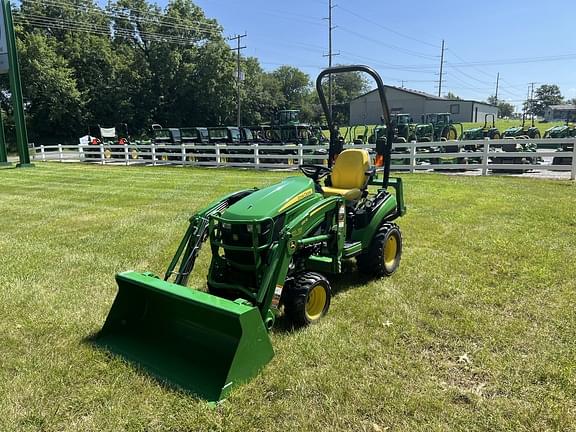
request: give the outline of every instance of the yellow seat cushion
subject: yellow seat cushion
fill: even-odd
[[[321,188],[326,196],[342,196],[346,200],[352,201],[357,200],[361,197],[362,193],[360,189],[355,188],[351,189],[342,189],[325,186]]]
[[[356,200],[360,198],[362,194],[361,188],[363,188],[366,182],[366,173],[370,167],[370,158],[367,150],[361,149],[347,149],[339,154],[331,173],[330,177],[331,181],[331,186],[326,186],[322,188],[324,193],[329,196],[340,195],[347,200]]]

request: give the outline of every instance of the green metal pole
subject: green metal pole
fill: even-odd
[[[0,167],[5,166],[10,166],[11,164],[7,159],[7,148],[6,144],[4,131],[2,114],[0,108]]]
[[[16,167],[33,167],[34,165],[30,163],[30,158],[28,148],[28,139],[25,120],[19,66],[11,7],[10,1],[1,0],[4,13],[6,32],[6,40],[8,47],[9,73],[10,88],[12,95],[12,99],[16,132],[16,139],[20,162]]]

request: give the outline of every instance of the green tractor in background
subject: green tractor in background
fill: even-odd
[[[576,137],[576,127],[568,121],[563,125],[559,126],[555,126],[546,130],[544,134],[544,138],[571,138]]]
[[[495,124],[496,116],[493,114],[485,114],[484,126],[480,127],[468,129],[463,131],[461,138],[462,141],[481,140],[488,139],[493,140],[497,140],[501,138],[501,134]],[[464,144],[464,150],[468,152],[479,152],[483,151],[483,144]],[[481,163],[481,157],[473,157],[468,160],[474,163]],[[491,124],[490,126],[487,119],[491,118]]]
[[[550,128],[545,131],[544,138],[572,138],[576,137],[576,127],[567,120],[566,121],[565,125],[557,126]],[[559,156],[553,158],[552,165],[572,165],[572,158],[569,156]],[[557,149],[558,152],[573,152],[574,148],[574,144],[568,143],[561,143]]]
[[[502,134],[502,138],[532,139],[540,139],[541,135],[540,131],[535,125],[535,121],[533,116],[531,119],[531,125],[529,128],[526,124],[526,118],[524,113],[522,120],[522,126],[512,127],[504,130]]]
[[[492,140],[496,140],[501,138],[501,133],[495,125],[495,120],[496,118],[494,114],[485,114],[485,118],[484,125],[481,127],[473,128],[463,131],[461,138],[463,140],[482,140],[487,138]],[[491,118],[491,126],[489,126],[488,122],[488,118]]]
[[[457,140],[459,136],[456,126],[458,124],[463,134],[463,125],[459,122],[452,121],[450,113],[434,113],[423,116],[422,123],[415,125],[414,129],[415,137],[418,142],[438,141],[446,141]]]
[[[414,126],[411,115],[406,113],[405,113],[391,115],[391,123],[394,136],[393,143],[404,143],[415,140]],[[374,144],[380,139],[386,139],[387,133],[387,127],[384,125],[379,125],[374,127],[372,132],[368,139],[368,143]],[[410,165],[410,158],[399,159],[395,158],[391,160],[391,165]],[[409,154],[410,152],[409,147],[401,147],[395,146],[392,154]]]
[[[454,122],[449,113],[433,113],[423,116],[423,123],[419,124],[414,127],[415,134],[417,142],[422,142],[457,141],[459,134],[455,126],[459,126],[461,136],[463,133],[463,125],[459,122]],[[421,150],[425,152],[442,153],[460,153],[464,151],[459,142],[432,147],[422,148]],[[450,156],[433,157],[428,160],[433,165],[443,165],[466,164],[466,157],[464,156]]]
[[[393,131],[382,80],[374,70],[366,66],[338,66],[321,71],[316,81],[316,88],[330,127],[329,165],[300,165],[303,176],[289,177],[276,184],[260,189],[241,190],[219,198],[190,218],[190,224],[163,278],[147,272],[130,271],[117,274],[118,293],[103,327],[95,339],[96,344],[131,361],[156,376],[211,401],[224,399],[233,387],[255,376],[272,358],[274,353],[268,334],[279,315],[292,327],[301,327],[316,323],[328,312],[332,295],[331,284],[326,275],[336,278],[344,271],[344,261],[355,260],[359,271],[364,276],[380,277],[392,275],[399,266],[402,250],[402,234],[394,221],[405,213],[401,178],[390,178],[390,159]],[[375,79],[388,131],[387,138],[376,142],[376,166],[383,166],[382,177],[378,177],[365,149],[342,150],[342,140],[330,117],[322,83],[327,74],[366,72]],[[186,287],[203,242],[209,243],[211,259],[207,277],[207,292]]]

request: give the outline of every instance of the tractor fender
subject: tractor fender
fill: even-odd
[[[397,204],[396,196],[389,194],[379,205],[373,212],[370,222],[364,227],[359,229],[355,229],[352,234],[352,240],[362,242],[362,249],[367,249],[370,245],[373,238],[378,229],[383,222],[394,219],[390,217],[396,214]]]

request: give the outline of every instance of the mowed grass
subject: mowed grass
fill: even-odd
[[[350,265],[348,274],[332,277],[335,294],[329,314],[316,326],[293,332],[274,330],[271,335],[276,356],[257,378],[233,391],[230,398],[215,408],[189,394],[171,389],[129,364],[92,347],[86,340],[100,329],[116,293],[114,272],[131,269],[161,273],[170,260],[192,213],[220,195],[245,187],[269,185],[289,174],[283,173],[208,169],[109,167],[63,164],[39,164],[32,170],[0,169],[0,290],[0,431],[327,431],[435,431],[458,430],[561,431],[576,430],[576,265],[576,187],[573,183],[522,178],[444,176],[436,174],[404,175],[408,214],[399,220],[404,238],[404,252],[400,270],[390,278],[367,281]],[[209,256],[205,247],[192,285],[203,288]]]

